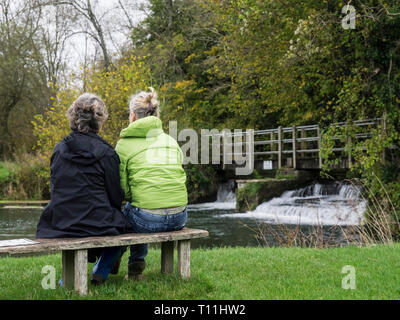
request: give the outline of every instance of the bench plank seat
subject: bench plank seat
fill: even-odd
[[[92,237],[78,238],[65,238],[43,239],[34,240],[40,243],[22,246],[0,247],[0,256],[8,255],[8,256],[29,254],[36,253],[50,253],[65,250],[73,250],[97,248],[119,246],[123,246],[144,243],[151,243],[189,239],[208,237],[208,231],[196,229],[185,228],[178,231],[142,234],[134,233],[125,234],[117,236]]]
[[[53,253],[62,251],[62,268],[63,286],[68,288],[72,287],[82,295],[87,295],[87,249],[98,248],[120,246],[127,246],[135,244],[148,243],[156,243],[161,242],[161,272],[170,274],[173,270],[174,256],[174,241],[177,241],[178,257],[178,272],[182,278],[190,278],[190,240],[196,238],[201,238],[209,236],[208,231],[197,229],[183,228],[183,230],[167,232],[142,234],[132,233],[115,236],[72,238],[36,239],[39,243],[30,245],[18,246],[0,247],[0,257],[5,256],[20,256],[44,253]]]

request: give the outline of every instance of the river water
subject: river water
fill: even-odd
[[[192,247],[250,246],[267,245],[281,245],[283,238],[287,237],[294,232],[301,233],[306,239],[317,232],[323,238],[333,242],[338,245],[344,245],[348,242],[342,231],[359,224],[367,203],[361,199],[359,189],[350,185],[337,183],[328,185],[314,184],[306,188],[286,192],[279,197],[259,205],[253,212],[235,213],[235,196],[231,189],[232,183],[220,186],[217,202],[189,205],[188,210],[189,215],[187,227],[205,229],[211,234],[209,238],[192,240]],[[35,239],[36,225],[44,207],[28,207],[18,208],[10,206],[0,207],[0,240],[20,238]]]

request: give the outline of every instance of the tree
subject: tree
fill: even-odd
[[[49,97],[49,92],[47,84],[47,76],[38,34],[41,12],[33,10],[29,2],[20,3],[20,6],[14,7],[9,0],[0,0],[0,111],[2,115],[0,119],[0,156],[10,156],[16,145],[20,146],[30,140],[29,129],[16,132],[9,128],[14,126],[21,130],[20,125],[26,126],[29,122],[29,118],[39,111],[46,103]],[[18,113],[11,119],[13,112]]]
[[[42,46],[42,50],[45,62],[45,74],[46,72],[48,82],[53,84],[53,89],[55,84],[66,81],[65,79],[67,68],[66,64],[67,46],[67,42],[71,36],[72,33],[70,20],[66,18],[70,15],[70,8],[56,7],[52,8],[50,7],[46,8],[38,7],[38,10],[44,11],[43,14],[42,22],[38,31],[39,35],[39,40]]]
[[[49,6],[58,7],[68,7],[72,8],[74,14],[75,30],[72,34],[85,34],[92,38],[97,43],[101,50],[103,56],[104,68],[108,71],[111,67],[112,63],[107,43],[105,37],[104,27],[101,22],[101,19],[96,12],[96,8],[98,5],[97,1],[89,0],[37,0],[36,7],[43,7]],[[87,22],[80,24],[80,18]]]
[[[145,90],[150,84],[150,78],[148,69],[141,59],[133,56],[129,56],[115,62],[113,71],[97,70],[95,65],[88,69],[82,70],[82,73],[86,75],[87,83],[87,91],[95,93],[105,102],[109,116],[99,135],[106,139],[110,144],[115,145],[119,138],[120,131],[129,124],[129,110],[128,105],[130,96],[140,90]],[[46,108],[43,114],[39,114],[35,116],[34,127],[33,133],[37,138],[37,149],[42,154],[49,158],[56,144],[70,132],[69,124],[65,115],[66,111],[73,102],[83,91],[76,87],[68,87],[66,86],[58,88],[56,96],[52,97],[53,104]]]
[[[204,63],[217,40],[221,35],[214,25],[213,14],[202,0],[191,1],[187,0],[166,1],[156,0],[150,0],[143,9],[146,15],[142,22],[132,30],[132,53],[139,56],[143,56],[151,71],[153,86],[158,87],[163,101],[161,113],[164,123],[168,124],[168,120],[177,120],[180,127],[210,128],[220,124],[220,119],[224,115],[218,115],[213,105],[213,99],[215,95],[214,86],[218,92],[219,83],[206,72],[207,67]]]

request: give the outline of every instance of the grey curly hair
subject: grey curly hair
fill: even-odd
[[[66,115],[69,121],[70,129],[78,131],[83,133],[87,133],[90,131],[98,133],[108,117],[108,115],[105,104],[99,97],[91,93],[84,93],[75,100],[67,110]]]

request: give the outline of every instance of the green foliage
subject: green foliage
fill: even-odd
[[[0,177],[0,199],[16,200],[27,199],[37,200],[50,198],[50,191],[49,184],[50,182],[49,165],[47,157],[40,154],[31,155],[33,154],[24,153],[17,156],[15,162],[11,163],[0,163],[0,172],[7,172]]]
[[[153,81],[158,83],[163,100],[163,107],[161,117],[166,124],[171,120],[178,121],[179,128],[212,128],[219,127],[223,111],[215,105],[213,89],[215,78],[206,73],[207,67],[204,63],[220,35],[214,24],[212,11],[208,8],[202,0],[183,0],[173,1],[151,0],[148,5],[149,14],[139,27],[134,29],[132,33],[132,39],[134,46],[132,50],[134,54],[145,57],[145,62],[149,67]]]
[[[400,179],[397,179],[397,181],[394,181],[387,184],[386,189],[387,187],[387,191],[391,196],[391,201],[393,205],[396,210],[397,214],[397,219],[400,219]]]
[[[298,177],[293,173],[291,173],[281,169],[277,169],[275,175],[275,179],[295,179]]]
[[[246,208],[247,211],[250,211],[255,210],[258,204],[258,199],[257,194],[263,185],[263,183],[261,182],[253,182],[251,183],[247,183],[244,188],[237,189],[236,194],[236,203],[237,201],[236,208],[238,210],[240,210],[240,208]]]
[[[151,78],[149,72],[148,66],[143,63],[142,58],[132,55],[130,55],[114,63],[114,69],[107,72],[103,70],[98,71],[93,68],[90,70],[83,70],[84,74],[87,74],[87,86],[86,91],[94,93],[100,96],[106,104],[109,116],[100,134],[106,140],[111,144],[115,145],[119,138],[120,131],[129,125],[129,97],[138,91],[147,90],[151,83]]]
[[[189,203],[194,203],[203,202],[214,201],[218,190],[219,181],[218,176],[216,170],[212,166],[206,165],[193,165],[189,164],[184,166],[185,171],[187,176],[187,180],[186,184],[188,192]]]
[[[9,178],[10,173],[9,169],[6,163],[4,162],[0,162],[0,184],[7,180],[8,176]]]
[[[47,108],[43,114],[36,115],[33,123],[33,133],[37,139],[37,144],[35,148],[43,154],[49,159],[56,144],[70,132],[68,120],[65,115],[67,110],[74,100],[78,97],[79,93],[78,89],[67,88],[63,89],[59,88],[56,96],[51,98],[53,104]]]
[[[343,30],[340,23],[343,16],[339,14],[344,3],[340,1],[330,1],[328,6],[322,1],[318,10],[310,10],[307,16],[299,20],[290,42],[289,50],[281,61],[286,68],[281,75],[288,92],[292,92],[291,99],[297,94],[302,109],[291,108],[291,101],[282,96],[282,101],[288,107],[282,106],[283,113],[287,115],[288,123],[315,122],[325,127],[322,138],[322,149],[323,167],[326,172],[339,165],[341,153],[332,149],[345,146],[344,154],[352,159],[352,166],[349,176],[362,178],[366,187],[371,189],[373,196],[382,201],[387,198],[386,193],[395,199],[398,191],[395,183],[386,185],[385,191],[379,182],[382,178],[384,163],[392,161],[394,166],[398,166],[398,155],[392,154],[384,159],[383,152],[393,145],[399,145],[399,104],[400,88],[399,83],[400,71],[398,67],[400,60],[399,55],[395,53],[398,47],[399,35],[396,30],[400,27],[400,19],[387,12],[398,12],[400,3],[396,1],[370,1],[355,5],[358,14],[356,30]],[[360,128],[352,126],[354,120],[380,117],[384,119],[378,127]],[[364,129],[372,135],[367,139],[357,139],[356,135]],[[329,123],[347,121],[347,126],[340,128],[328,125]],[[395,206],[399,207],[395,200]]]
[[[1,115],[0,120],[0,157],[11,159],[14,151],[20,151],[25,148],[30,150],[34,142],[31,132],[30,122],[35,114],[41,112],[48,103],[51,91],[48,85],[49,74],[45,58],[45,45],[41,38],[38,14],[33,7],[24,4],[22,9],[21,3],[13,3],[9,1],[2,1],[0,8],[0,108]]]
[[[400,168],[397,164],[393,163],[387,164],[389,165],[384,166],[382,176],[383,183],[387,183],[394,182],[400,180]]]
[[[330,1],[305,1],[295,7],[291,1],[260,1],[254,0],[221,2],[212,0],[167,2],[152,0],[149,6],[150,13],[141,26],[131,34],[135,44],[135,50],[149,57],[147,61],[160,86],[164,99],[164,120],[177,120],[181,127],[208,128],[270,128],[283,125],[319,123],[323,125],[333,122],[382,117],[384,110],[388,112],[389,124],[398,122],[398,97],[398,80],[397,56],[393,51],[396,46],[399,19],[388,15],[385,9],[395,13],[400,4],[370,1],[366,4],[374,8],[371,14],[357,15],[357,30],[344,30],[341,26],[343,2],[338,0]],[[387,79],[390,60],[392,64],[390,84]],[[386,138],[395,137],[396,124]],[[367,6],[359,6],[358,12],[365,13]]]
[[[140,90],[146,90],[150,83],[148,70],[140,58],[134,56],[130,56],[116,63],[113,71],[96,70],[94,66],[90,69],[82,70],[82,79],[84,76],[86,83],[86,91],[96,94],[102,98],[106,105],[109,116],[100,134],[110,143],[115,145],[119,138],[120,131],[129,124],[128,118],[129,114],[128,104],[129,100],[129,96]],[[70,132],[68,120],[65,115],[66,111],[73,102],[83,91],[75,88],[58,88],[56,97],[52,97],[53,105],[46,109],[44,113],[36,116],[33,123],[34,127],[33,133],[37,138],[37,149],[49,157],[57,143]]]
[[[285,51],[285,45],[288,41],[288,32],[291,22],[290,16],[285,16],[288,8],[286,4],[276,1],[250,1],[209,1],[209,5],[215,13],[215,21],[222,34],[206,61],[208,76],[215,78],[214,82],[218,83],[218,87],[226,89],[219,91],[216,100],[218,107],[225,111],[225,126],[239,128],[253,128],[257,129],[275,127],[279,118],[277,116],[279,111],[272,102],[273,96],[272,86],[276,78],[280,77],[278,61]]]

